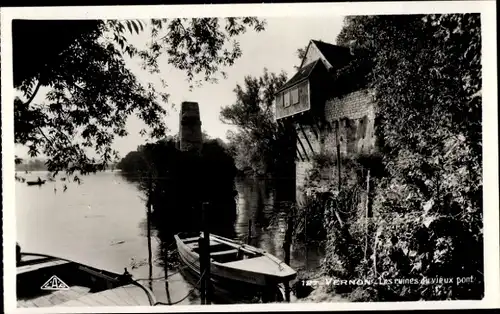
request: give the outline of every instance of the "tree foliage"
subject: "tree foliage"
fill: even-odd
[[[351,18],[347,20],[346,28],[339,36],[339,42],[353,37],[358,44],[377,52],[374,56],[373,80],[372,87],[375,91],[378,108],[379,126],[377,132],[391,178],[408,187],[412,193],[412,200],[421,199],[420,203],[406,205],[420,207],[423,203],[432,200],[434,204],[431,212],[442,214],[463,215],[470,213],[478,223],[482,218],[482,175],[481,66],[481,39],[480,16],[476,14],[450,15],[375,17]]]
[[[167,55],[168,63],[185,72],[189,81],[199,84],[203,81],[213,82],[224,67],[232,65],[242,52],[235,38],[250,28],[261,32],[264,28],[265,23],[253,17],[220,19],[216,18],[152,20],[148,23],[141,21],[29,21],[17,20],[13,22],[15,87],[25,99],[16,98],[14,102],[15,143],[28,146],[30,156],[48,155],[47,167],[54,172],[65,170],[69,173],[77,171],[83,174],[104,169],[107,163],[118,156],[112,148],[113,139],[127,135],[126,124],[127,118],[134,113],[146,124],[151,138],[163,137],[167,128],[164,122],[165,105],[168,101],[168,95],[152,84],[143,84],[128,68],[124,58],[140,58],[144,67],[152,73],[160,73],[159,60],[162,55]],[[136,47],[127,40],[130,33],[151,36],[147,47]],[[49,88],[45,101],[37,104],[33,101],[41,87]],[[33,46],[43,47],[38,59],[31,56]],[[147,130],[143,129],[140,134],[147,135]]]
[[[142,145],[135,151],[126,155],[117,166],[126,178],[138,184],[153,209],[153,222],[160,234],[160,239],[168,246],[173,240],[173,235],[179,232],[200,231],[201,227],[201,206],[203,202],[209,203],[210,231],[221,235],[232,236],[236,212],[234,179],[236,172],[234,162],[225,145],[220,139],[204,139],[201,155],[178,150],[177,140],[173,137],[169,137],[154,143]]]
[[[448,284],[396,284],[360,287],[359,300],[407,300],[480,299],[483,295],[482,175],[481,72],[481,35],[480,14],[453,14],[448,15],[363,16],[347,17],[344,26],[337,39],[338,44],[356,46],[368,52],[363,57],[370,59],[369,86],[374,92],[377,106],[376,135],[386,174],[372,181],[373,214],[368,220],[362,211],[347,218],[343,229],[337,222],[338,216],[325,214],[324,219],[330,227],[327,237],[328,254],[323,268],[329,275],[378,279],[383,278],[452,278],[472,276],[473,282],[466,285]],[[367,256],[363,258],[359,253],[361,248],[366,248]],[[347,73],[357,69],[348,67],[341,70]],[[350,185],[344,185],[341,190],[350,191]],[[347,243],[352,250],[343,250]]]
[[[303,48],[301,48],[297,49],[296,53],[299,60],[299,62],[302,62],[302,61],[306,55],[307,51],[308,45]],[[300,63],[299,64],[299,65],[294,66],[295,70],[299,70],[300,66]]]
[[[282,149],[283,133],[274,119],[274,110],[273,103],[275,91],[286,82],[287,78],[284,73],[276,74],[268,72],[266,68],[261,77],[256,77],[246,76],[244,80],[244,85],[237,85],[234,91],[236,95],[236,102],[232,105],[223,107],[221,111],[221,120],[225,123],[235,125],[238,129],[238,133],[229,133],[230,148],[235,157],[237,167],[241,170],[250,170],[256,173],[266,173],[274,171],[278,162],[279,162]]]

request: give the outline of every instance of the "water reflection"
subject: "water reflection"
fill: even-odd
[[[158,301],[167,303],[179,301],[193,289],[192,283],[186,281],[175,265],[175,255],[169,256],[170,267],[166,270],[164,261],[167,249],[175,247],[172,242],[160,240],[167,238],[152,226],[151,235],[152,258],[149,257],[147,235],[146,207],[143,193],[138,190],[137,183],[125,180],[120,172],[105,172],[84,177],[81,185],[65,180],[61,177],[40,187],[29,186],[20,179],[15,185],[16,201],[17,240],[24,251],[53,255],[72,260],[98,268],[120,273],[127,267],[132,274],[147,286],[151,286]],[[284,259],[282,245],[285,227],[284,221],[272,223],[276,213],[273,204],[275,200],[274,184],[272,180],[261,178],[241,178],[236,180],[235,185],[237,196],[233,204],[227,205],[232,211],[220,227],[231,230],[240,241],[247,241],[248,233],[248,222],[252,219],[251,244],[262,248],[279,258]],[[291,264],[296,269],[319,267],[319,259],[322,255],[321,249],[309,247],[307,252],[304,247],[293,246]],[[190,296],[178,304],[199,304],[197,291],[193,291]],[[215,193],[221,188],[216,180],[210,186],[210,192]],[[167,217],[170,221],[174,221],[175,214]],[[68,190],[63,193],[64,185],[68,185]],[[35,173],[34,176],[41,176],[46,173]],[[168,273],[168,285],[165,279],[165,273]],[[223,220],[215,217],[218,224]]]
[[[238,191],[238,216],[235,228],[238,238],[243,241],[247,239],[249,220],[253,221],[251,245],[262,248],[281,259],[284,259],[283,244],[286,227],[286,222],[284,218],[280,217],[275,205],[275,194],[276,182],[271,179],[259,177],[257,178],[239,178],[236,182],[236,187]],[[314,269],[319,267],[322,256],[324,256],[323,248],[318,245],[307,245],[295,244],[291,250],[291,266],[297,269]]]
[[[284,258],[283,244],[287,222],[282,218],[278,219],[279,215],[274,205],[275,200],[274,183],[271,179],[246,177],[236,179],[235,184],[237,192],[236,212],[235,223],[230,225],[227,219],[225,225],[219,226],[219,230],[230,228],[234,231],[235,237],[244,243],[248,241],[252,245],[261,248],[283,260]],[[320,266],[320,259],[324,254],[321,248],[316,246],[294,245],[291,250],[291,266],[297,270],[314,269]],[[168,249],[176,248],[171,244],[163,241],[158,248],[156,254],[162,267],[166,267],[165,255]],[[183,287],[184,293],[189,293],[194,287],[199,279],[183,271],[182,276],[189,283],[189,288]],[[165,292],[161,298],[169,300],[168,292],[172,292],[174,285],[176,290],[178,289],[173,277],[169,277],[170,285],[165,282]],[[198,302],[199,298],[197,293],[192,292],[186,302]],[[181,265],[175,267],[171,266],[167,273],[176,272]],[[153,233],[162,239],[160,230]],[[170,296],[171,302],[176,302],[176,297]],[[249,232],[249,223],[251,223],[250,236]],[[144,222],[143,229],[147,226]],[[170,259],[175,258],[171,255]],[[171,259],[169,264],[173,263]]]

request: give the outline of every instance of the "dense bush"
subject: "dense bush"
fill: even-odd
[[[327,236],[327,255],[322,267],[326,274],[345,279],[370,279],[377,283],[385,278],[384,284],[340,286],[335,287],[354,290],[351,296],[353,300],[416,300],[481,299],[484,293],[483,274],[482,196],[481,73],[480,16],[475,14],[457,14],[453,15],[348,17],[338,40],[339,44],[353,43],[373,53],[368,56],[373,61],[370,88],[374,90],[378,109],[376,134],[383,164],[383,171],[372,168],[370,211],[367,219],[359,208],[356,214],[351,198],[362,180],[352,180],[341,185],[341,189],[332,184],[315,196],[319,201],[326,192],[340,205],[325,206],[324,216]],[[470,283],[457,284],[457,278],[471,277]],[[418,283],[400,283],[400,279],[413,280]],[[349,215],[343,216],[340,209],[348,209]],[[440,278],[443,282],[431,282]]]
[[[327,241],[327,230],[332,223],[331,218],[337,219],[334,215],[338,212],[343,222],[349,223],[350,219],[362,209],[364,213],[366,197],[363,193],[366,189],[366,173],[369,168],[373,178],[385,173],[379,156],[375,154],[371,155],[357,154],[341,157],[341,169],[342,175],[340,181],[341,190],[339,192],[338,170],[334,154],[322,153],[313,157],[313,167],[308,171],[306,179],[301,189],[302,201],[296,214],[296,222],[294,230],[295,239],[302,242],[313,241]]]
[[[138,161],[134,166],[126,169],[134,169],[133,173],[123,173],[126,177],[137,182],[142,190],[150,199],[152,206],[152,222],[157,229],[162,240],[167,243],[172,243],[172,237],[176,232],[201,231],[202,216],[201,211],[202,203],[208,203],[207,211],[209,220],[210,231],[222,235],[232,235],[236,213],[236,195],[234,183],[236,172],[233,160],[222,141],[215,139],[205,140],[200,155],[190,152],[184,152],[177,149],[176,140],[171,138],[152,144],[145,145],[135,152],[126,156],[134,156],[134,160]],[[123,160],[121,165],[127,165],[131,162]],[[138,154],[142,158],[136,158]],[[138,162],[142,160],[147,162]]]
[[[289,135],[275,119],[273,106],[274,94],[287,80],[285,73],[274,74],[265,69],[260,77],[246,76],[242,86],[238,84],[235,89],[236,98],[234,103],[221,109],[220,115],[223,123],[234,125],[238,128],[238,132],[229,132],[228,136],[231,153],[239,170],[248,174],[269,175],[276,177],[282,176],[282,165],[293,161],[295,151],[286,148],[294,148],[290,143]]]

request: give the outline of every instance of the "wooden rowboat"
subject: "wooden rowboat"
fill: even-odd
[[[76,306],[80,307],[97,306],[150,306],[157,303],[151,291],[134,280],[126,270],[124,274],[118,274],[98,269],[67,260],[47,255],[28,253],[20,253],[17,264],[17,307],[59,307]]]
[[[39,181],[26,181],[27,185],[40,185],[45,184],[46,180],[43,180]]]
[[[282,300],[282,295],[279,291],[278,284],[294,280],[297,274],[293,269],[274,256],[261,249],[219,236],[210,234],[210,278],[216,292],[221,291],[234,295],[240,295],[243,299],[252,298],[257,295],[261,295],[264,301],[277,301]],[[200,276],[199,249],[198,239],[204,234],[180,233],[175,236],[178,252],[181,260],[193,274]]]

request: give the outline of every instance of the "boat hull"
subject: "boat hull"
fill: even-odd
[[[219,277],[216,275],[211,275],[211,288],[213,292],[210,300],[215,303],[224,304],[258,303],[265,300],[266,291],[264,287],[255,285],[247,284]],[[200,276],[199,272],[189,267],[181,268],[181,273],[186,280],[194,286],[199,285]],[[278,302],[283,301],[284,296],[279,286],[273,286],[271,291],[267,293],[269,303],[270,302],[274,301]]]
[[[64,306],[66,302],[75,301],[82,297],[87,298],[87,302],[93,302],[91,297],[105,291],[130,286],[136,286],[143,289],[150,306],[154,302],[154,297],[151,292],[134,281],[132,277],[101,270],[71,261],[46,255],[21,253],[21,260],[17,266],[17,295],[18,305],[24,307],[41,307]],[[41,289],[47,282],[52,281],[54,276],[63,283],[66,288],[62,287],[55,289]],[[123,304],[128,304],[125,300]]]
[[[255,271],[250,271],[235,267],[233,263],[220,263],[211,259],[210,270],[210,277],[213,288],[219,293],[235,296],[237,300],[253,300],[260,297],[274,301],[282,299],[282,295],[278,288],[280,283],[295,279],[295,272],[290,272],[288,276],[278,277]],[[186,266],[190,273],[199,278],[201,274],[199,259],[199,254],[186,244],[180,236],[176,235],[176,240],[179,256],[181,260]],[[221,239],[231,241],[231,240],[220,237]],[[280,267],[289,267],[285,265]]]

